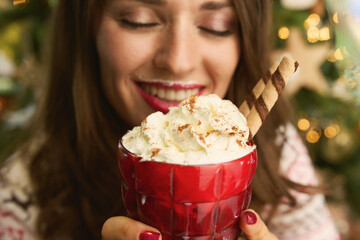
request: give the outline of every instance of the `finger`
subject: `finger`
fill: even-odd
[[[139,222],[127,217],[119,216],[117,217],[113,217],[108,219],[103,225],[101,234],[103,240],[139,240],[137,239],[144,240],[161,240],[161,235],[158,230],[152,227]]]
[[[244,235],[247,240],[276,240],[278,239],[275,235],[270,232],[264,223],[256,212],[248,209],[242,213],[242,215],[240,219],[240,227]]]

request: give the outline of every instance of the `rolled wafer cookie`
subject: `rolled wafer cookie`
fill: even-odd
[[[246,117],[247,117],[257,98],[260,96],[269,80],[270,80],[272,75],[276,70],[279,64],[280,63],[275,62],[269,69],[264,76],[260,79],[252,90],[252,91],[243,102],[239,108],[240,112]]]
[[[261,126],[270,111],[278,99],[282,92],[282,91],[298,67],[298,62],[285,56],[282,60],[274,73],[271,77],[271,81],[268,81],[262,93],[257,99],[253,105],[249,113],[246,118],[248,123],[250,132],[249,139],[253,138]]]

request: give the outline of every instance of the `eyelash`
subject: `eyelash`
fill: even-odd
[[[141,28],[149,28],[154,27],[158,25],[158,23],[141,23],[130,21],[125,19],[121,19],[120,22],[121,25],[125,27],[136,29]]]
[[[231,35],[232,33],[232,31],[230,30],[221,31],[217,31],[210,29],[202,27],[197,27],[201,30],[207,33],[217,36],[221,37],[225,37]]]
[[[134,29],[145,28],[143,29],[154,27],[160,24],[156,23],[141,23],[130,21],[126,19],[121,19],[120,22],[121,25],[125,27]],[[224,37],[228,36],[232,34],[232,31],[230,30],[221,31],[217,31],[203,27],[197,27],[201,30],[207,33],[220,37]]]

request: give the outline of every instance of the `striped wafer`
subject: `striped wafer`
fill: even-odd
[[[243,102],[239,108],[240,112],[245,116],[243,117],[247,117],[249,113],[257,98],[260,96],[269,80],[270,80],[272,75],[276,70],[279,64],[276,61],[269,69],[265,75],[260,79],[252,90],[252,91]]]
[[[270,111],[278,99],[282,91],[298,67],[298,62],[295,61],[287,57],[283,57],[283,58],[278,67],[274,73],[271,77],[271,81],[268,81],[262,93],[257,99],[253,105],[249,113],[246,118],[249,126],[250,134],[249,139],[253,138],[261,126]]]

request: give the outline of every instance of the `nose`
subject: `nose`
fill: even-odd
[[[195,34],[191,32],[191,29],[188,29],[185,25],[184,27],[178,26],[180,27],[174,27],[166,32],[159,43],[159,46],[155,55],[154,60],[154,64],[157,68],[168,71],[171,74],[175,75],[179,77],[188,74],[194,70],[199,58],[200,58],[198,49],[196,46],[196,38]]]

